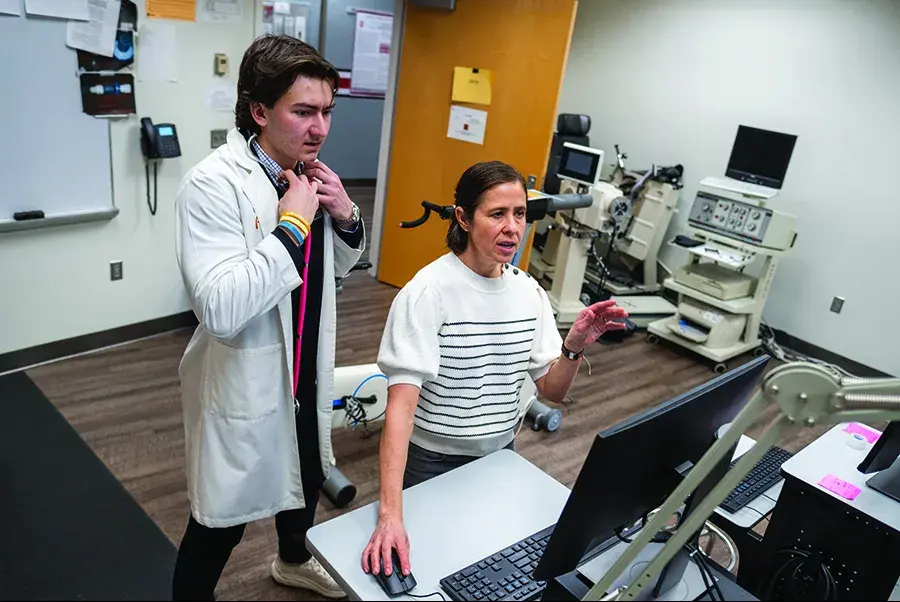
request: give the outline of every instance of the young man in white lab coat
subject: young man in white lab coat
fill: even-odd
[[[250,521],[275,516],[279,550],[271,574],[281,584],[309,589],[332,599],[345,594],[306,549],[304,536],[314,522],[318,494],[332,464],[331,424],[335,337],[335,277],[345,276],[359,258],[365,244],[364,227],[338,176],[317,158],[329,130],[339,73],[310,46],[289,36],[264,36],[255,40],[244,54],[239,74],[235,129],[228,133],[227,142],[187,172],[178,193],[176,207],[176,256],[199,325],[180,364],[186,441],[188,492],[192,510],[179,550],[173,578],[173,599],[211,599],[224,567]],[[295,356],[300,351],[299,371],[295,371]]]

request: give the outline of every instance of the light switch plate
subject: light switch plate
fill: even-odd
[[[122,261],[111,261],[110,264],[110,277],[111,281],[115,281],[123,279],[123,266]]]
[[[211,131],[210,143],[213,150],[226,143],[227,139],[227,129],[216,129]]]
[[[835,296],[831,303],[830,310],[835,313],[839,314],[841,311],[845,300],[843,297],[839,297]]]

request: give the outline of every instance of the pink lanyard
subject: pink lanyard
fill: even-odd
[[[294,380],[293,385],[294,397],[296,397],[298,387],[300,363],[302,344],[302,337],[305,315],[305,310],[307,294],[307,281],[311,250],[311,231],[305,239],[304,262],[298,312],[295,355],[294,362]]]

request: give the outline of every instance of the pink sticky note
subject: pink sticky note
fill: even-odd
[[[848,500],[853,500],[861,493],[861,489],[854,485],[836,477],[834,475],[828,474],[820,480],[818,484],[824,488]]]
[[[849,423],[843,430],[850,434],[859,434],[867,439],[867,441],[871,444],[877,441],[880,436],[880,434],[865,426],[858,423]]]

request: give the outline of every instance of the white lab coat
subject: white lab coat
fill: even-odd
[[[304,507],[297,444],[293,394],[293,323],[291,293],[302,281],[286,248],[272,233],[278,221],[277,192],[240,133],[233,129],[223,145],[185,174],[176,201],[176,255],[193,309],[200,323],[186,349],[180,365],[186,446],[188,493],[194,518],[208,527],[226,527],[272,516],[283,510]],[[366,240],[353,250],[332,232],[330,217],[326,213],[323,299],[318,344],[317,375],[318,431],[323,472],[328,476],[333,460],[331,438],[335,335],[335,275],[345,276],[360,256]]]

